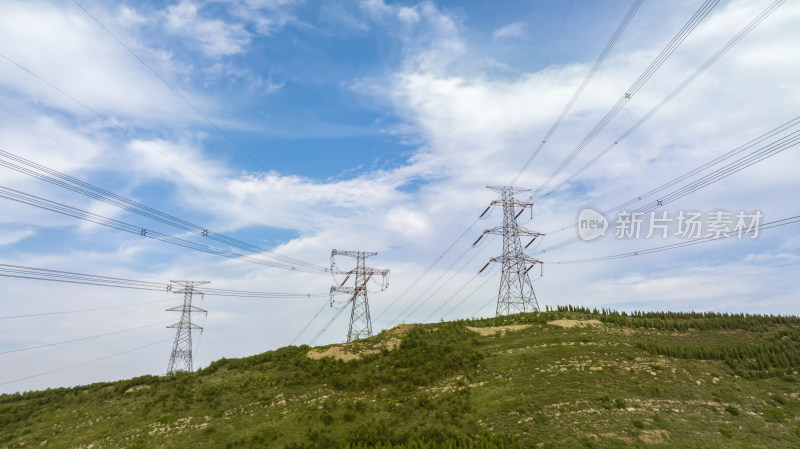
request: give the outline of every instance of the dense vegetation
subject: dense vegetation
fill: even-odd
[[[800,447],[800,321],[798,317],[703,313],[644,312],[625,313],[566,306],[540,313],[412,326],[401,334],[396,329],[343,348],[361,357],[347,362],[330,357],[311,359],[308,346],[292,346],[241,359],[222,359],[197,372],[166,376],[144,376],[124,381],[0,396],[0,447],[232,447],[435,449],[551,447],[622,447],[640,445],[723,447]]]

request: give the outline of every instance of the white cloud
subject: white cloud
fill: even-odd
[[[168,29],[174,33],[189,37],[199,41],[204,52],[210,56],[222,56],[243,53],[245,46],[251,42],[252,36],[241,23],[229,23],[219,19],[204,19],[198,13],[198,5],[190,0],[183,0],[178,4],[169,7],[165,13]]]
[[[248,0],[236,0],[223,2],[225,9],[231,16],[229,20],[217,18],[207,18],[202,10],[210,3],[203,4],[190,0],[181,0],[180,3],[168,7],[164,13],[167,29],[174,33],[194,40],[200,43],[200,47],[206,55],[214,58],[246,53],[250,44],[256,35],[270,35],[291,23],[300,24],[290,12],[297,0],[258,1]]]
[[[135,118],[136,123],[174,121],[176,117],[192,117],[189,108],[175,98],[174,94],[84,13],[77,9],[62,9],[50,3],[38,3],[34,9],[26,2],[9,2],[4,5],[0,21],[0,52],[44,80],[44,82],[7,60],[0,59],[0,82],[14,92],[25,97],[32,107],[51,107],[84,119],[94,120],[98,117],[77,102],[82,103],[114,120],[124,121]],[[171,78],[173,65],[166,54],[147,51],[147,56],[155,56],[154,64],[166,79]],[[197,104],[203,105],[202,99],[186,93]],[[72,97],[72,99],[47,84],[48,82]],[[124,40],[137,41],[126,35],[121,35]],[[3,96],[12,96],[7,90]]]
[[[411,6],[388,5],[382,0],[367,0],[360,5],[376,23],[384,27],[385,32],[390,33],[393,38],[400,40],[403,44],[406,55],[406,64],[428,70],[439,70],[445,68],[448,62],[452,61],[463,55],[465,49],[465,45],[457,19],[443,13],[432,3],[424,2]]]
[[[525,36],[525,24],[520,22],[513,22],[495,30],[493,33],[493,39],[516,38],[520,38]]]
[[[0,227],[0,246],[12,244],[20,241],[35,234],[35,233],[32,229],[12,230],[4,229],[4,227]]]

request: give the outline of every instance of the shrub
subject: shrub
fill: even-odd
[[[765,411],[765,421],[770,422],[779,423],[784,421],[785,417],[784,418],[784,413],[782,409],[772,408]]]

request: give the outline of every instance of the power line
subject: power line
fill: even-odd
[[[723,233],[720,237],[708,236],[702,238],[648,249],[639,251],[630,252],[607,256],[584,259],[549,262],[551,264],[570,264],[595,262],[623,258],[665,251],[684,247],[711,241],[722,240],[733,237],[731,235],[725,236]],[[800,215],[766,223],[758,228],[759,232],[763,230],[783,226],[800,222]],[[755,232],[755,230],[747,230],[742,232],[742,236]]]
[[[28,347],[4,351],[0,352],[1,355],[48,347],[93,339],[123,333],[146,328],[163,325],[172,322],[172,320],[168,321],[141,326],[97,335],[69,340],[52,343],[44,344]]]
[[[156,345],[169,341],[171,339],[164,339],[156,342],[141,346],[136,347],[128,350],[91,360],[48,371],[23,377],[0,383],[0,386],[9,384],[57,372],[93,363],[103,360],[115,357]]]
[[[559,39],[567,18],[574,4],[574,0],[570,0],[570,1],[551,44],[549,50],[545,59],[536,73],[536,77],[535,82],[524,104],[505,147],[502,152],[504,158],[496,164],[495,172],[505,159],[505,156],[513,141],[516,135],[524,114],[536,90],[541,79],[543,70],[549,63],[553,53],[555,46]],[[640,2],[643,0],[636,0]]]
[[[440,309],[446,305],[471,283],[475,279],[479,277],[481,273],[476,273],[471,279],[466,282],[455,292],[444,301],[430,314],[422,321],[428,322]],[[491,279],[491,275],[496,265],[492,265],[489,272],[486,273],[486,280],[479,285],[468,294],[451,309],[449,311],[442,315],[442,318],[448,315],[458,308],[481,288]]]
[[[610,151],[652,117],[715,63],[746,36],[757,26],[783,4],[787,0],[776,0],[750,22],[702,65],[678,86],[659,103],[627,130],[604,149],[567,179],[560,183],[560,185],[566,184],[576,177],[592,165],[599,159]],[[547,196],[555,190],[555,188],[549,191],[545,196]]]
[[[541,190],[572,162],[605,127],[663,64],[719,2],[719,0],[706,0],[666,46],[662,50],[645,70],[634,82],[617,102],[562,162],[530,195],[531,199],[535,198]]]
[[[800,129],[773,141],[748,154],[721,167],[692,182],[685,185],[634,211],[644,213],[650,212],[715,183],[731,175],[793,147],[800,143]],[[773,130],[750,142],[724,155],[722,159],[718,158],[711,162],[715,162],[726,159],[764,141],[768,137],[773,136],[778,133]],[[550,252],[581,241],[577,236],[539,251],[538,254]],[[796,122],[793,120],[776,129],[785,130],[787,124]],[[663,185],[675,185],[675,180]],[[608,225],[616,223],[616,219]],[[662,190],[662,186],[655,190]]]
[[[87,274],[4,264],[0,264],[0,276],[18,278],[90,285],[143,290],[168,292],[172,292],[172,283],[161,283]],[[300,298],[321,297],[326,295],[302,293],[248,291],[212,288],[201,288],[202,293],[212,296],[218,296],[271,299],[276,298]]]
[[[602,51],[589,71],[585,76],[583,80],[561,112],[559,116],[550,128],[543,138],[541,142],[523,165],[518,173],[509,185],[513,186],[527,169],[538,154],[553,135],[583,92],[609,54],[639,8],[643,0],[635,0]]]
[[[323,267],[316,269],[308,267],[296,267],[269,261],[238,253],[197,243],[171,236],[138,226],[98,215],[57,202],[48,200],[0,185],[0,197],[59,213],[130,233],[139,235],[195,250],[276,268],[313,273],[323,273],[331,271]]]
[[[250,291],[229,290],[210,288],[202,288],[201,290],[205,295],[212,296],[241,297],[239,298],[265,298],[269,299],[274,298],[300,298],[323,297],[327,297],[327,295],[321,294],[299,293],[270,292]]]
[[[308,322],[300,331],[290,343],[290,345],[294,345],[300,337],[311,325],[321,313],[324,309],[325,310],[329,305],[327,301],[322,304],[322,306],[312,317]]]
[[[377,316],[376,321],[392,307],[422,279],[434,266],[440,262],[445,255],[449,253],[456,244],[463,239],[480,220],[476,219],[448,248],[435,259],[433,263],[426,268],[420,276],[419,276],[399,295]]]
[[[491,279],[487,277],[487,279],[466,296],[457,304],[453,308],[442,316],[445,317],[455,311],[462,304],[476,293]],[[479,312],[494,301],[497,299],[493,298],[491,300],[479,308],[472,316],[476,316]],[[532,282],[535,282],[543,276],[541,274],[539,277],[532,279]]]
[[[102,307],[81,309],[65,311],[49,312],[7,316],[0,316],[0,319],[9,319],[24,318],[44,316],[77,313],[91,311],[106,310],[111,309],[131,307],[150,304],[175,301],[174,297],[173,299],[160,300],[136,303]]]
[[[493,298],[492,298],[473,313],[474,314],[472,315],[477,317],[480,312],[495,301],[497,299]]]
[[[267,217],[271,217],[266,212],[253,204],[217,184],[207,177],[193,170],[173,157],[162,151],[150,142],[143,139],[131,131],[123,127],[112,120],[107,116],[94,109],[43,78],[31,70],[2,53],[0,53],[0,57],[32,76],[41,82],[82,107],[103,120],[129,137],[142,143],[154,151],[160,154],[174,163],[176,167],[181,167],[218,190],[240,201],[240,202],[261,213]]]
[[[215,123],[205,114],[200,110],[187,98],[181,93],[154,69],[103,24],[76,0],[72,1],[108,34],[141,63],[162,82],[183,101],[188,105],[201,117],[227,140],[238,150],[249,158],[264,170],[269,171],[267,168],[236,142]]]
[[[143,290],[162,291],[167,291],[168,284],[134,280],[130,279],[109,277],[62,271],[37,268],[5,264],[0,264],[0,276],[34,279],[49,280],[60,282],[78,283],[92,285],[106,285],[124,288],[130,288]]]
[[[345,302],[341,308],[337,312],[310,341],[308,345],[312,345],[329,327],[341,314],[345,310],[349,304],[349,302]]]
[[[417,310],[434,295],[456,275],[460,271],[475,258],[477,254],[470,259],[460,270],[453,271],[453,267],[460,262],[473,247],[470,246],[460,255],[454,259],[450,266],[443,270],[441,274],[425,289],[401,311],[397,315],[389,324],[390,327],[402,317],[406,317],[407,318]],[[452,272],[454,273],[449,278],[425,300],[421,300],[446,274]],[[416,308],[410,312],[408,311],[417,304]]]
[[[670,187],[695,175],[748,149],[765,140],[800,124],[800,115],[778,126],[756,138],[717,157],[647,192],[609,209],[601,214],[606,216],[612,213],[623,209]],[[576,227],[575,222],[573,224],[546,232],[550,235],[561,232]]]
[[[461,272],[471,263],[477,258],[479,254],[476,254],[457,270],[453,271],[452,275],[440,286],[433,292],[415,308],[406,315],[406,319],[410,319],[410,316],[414,314],[423,305],[429,301],[445,287],[455,276]],[[442,305],[446,304],[452,296],[442,304]],[[423,298],[421,294],[418,298],[419,299]],[[447,271],[451,271],[452,265]],[[464,284],[459,291],[463,288],[466,284]],[[437,308],[434,312],[434,313],[440,309]],[[428,321],[427,317],[426,319],[422,321]],[[413,303],[409,305],[413,305]]]
[[[308,267],[327,272],[326,268],[307,262],[272,252],[248,243],[212,231],[207,228],[150,207],[39,164],[7,151],[0,149],[0,165],[41,180],[137,214],[194,234],[265,256],[274,258],[286,263]]]

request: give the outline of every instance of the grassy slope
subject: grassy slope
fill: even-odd
[[[449,439],[463,441],[446,447],[468,447],[479,439],[482,447],[518,447],[590,447],[800,447],[800,376],[800,319],[780,319],[675,315],[633,317],[562,311],[483,320],[414,326],[398,347],[347,362],[306,358],[307,347],[288,347],[244,359],[222,360],[197,373],[166,377],[147,376],[126,381],[0,397],[0,447],[249,447],[338,447],[362,441],[364,448],[386,441],[407,447],[436,447]],[[485,337],[466,328],[499,326],[529,323],[527,328]],[[564,318],[575,320],[599,319],[607,322],[596,326],[563,328],[546,322]],[[376,348],[395,336],[387,332],[360,343],[361,349]]]

